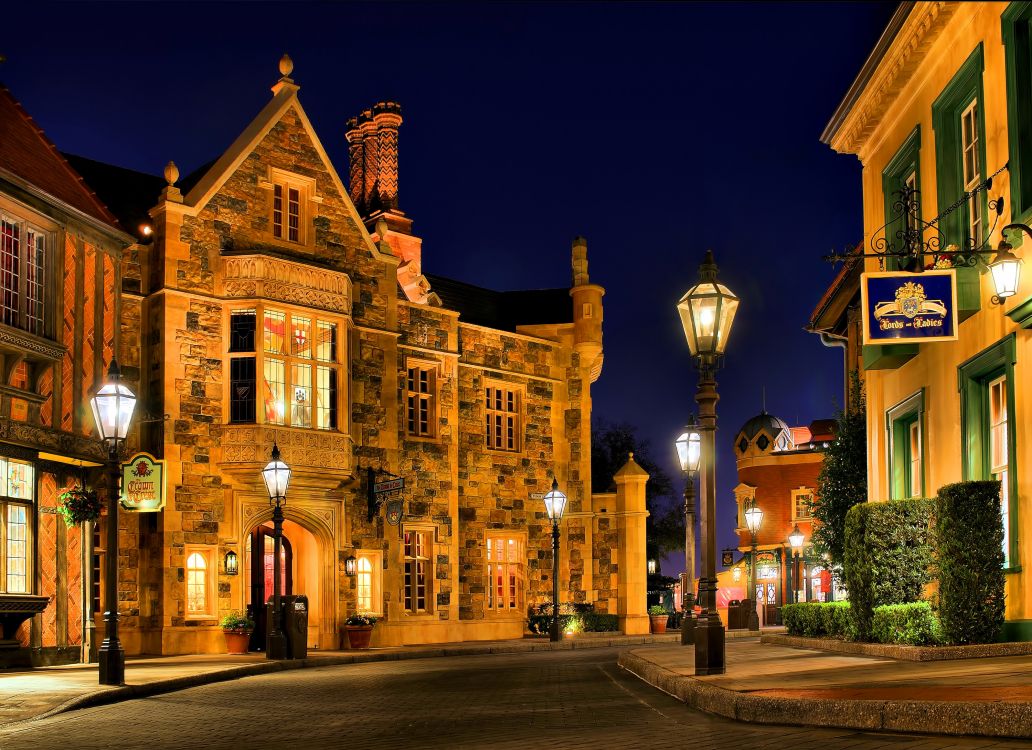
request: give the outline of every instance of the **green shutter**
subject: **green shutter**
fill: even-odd
[[[1012,2],[1001,16],[1003,41],[1005,48],[1010,179],[1011,185],[1012,221],[1027,223],[1032,213],[1032,177],[1023,179],[1023,170],[1032,170],[1032,68],[1032,34],[1029,29],[1032,22],[1032,2]],[[1022,238],[1014,245],[1019,246]]]
[[[917,126],[909,136],[883,171],[882,182],[884,205],[885,239],[897,251],[903,249],[903,242],[897,235],[905,226],[903,212],[897,204],[900,199],[899,193],[903,188],[907,177],[914,172],[916,189],[920,192],[920,126]],[[885,271],[899,270],[898,259],[890,255],[885,258]],[[917,214],[921,216],[920,196],[918,193],[918,201]]]

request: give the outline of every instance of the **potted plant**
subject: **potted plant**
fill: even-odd
[[[225,636],[228,654],[239,655],[246,654],[248,650],[248,643],[255,626],[254,621],[239,611],[233,611],[223,617],[220,622]]]
[[[67,526],[72,527],[88,521],[96,521],[101,515],[101,503],[95,491],[78,485],[75,485],[66,489],[58,496],[59,506],[59,511],[64,519]]]
[[[345,631],[349,649],[368,649],[370,641],[372,628],[378,619],[368,614],[360,613],[356,613],[347,618],[345,622]]]
[[[651,632],[655,634],[665,633],[669,614],[663,606],[659,605],[654,605],[649,608],[648,612],[650,620]]]

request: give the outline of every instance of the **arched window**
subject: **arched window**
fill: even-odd
[[[188,556],[186,566],[187,598],[187,615],[205,614],[209,611],[208,592],[208,565],[205,556],[198,552],[194,552]]]
[[[357,604],[359,610],[365,612],[373,610],[373,575],[371,562],[368,557],[363,556],[358,558],[357,565]]]

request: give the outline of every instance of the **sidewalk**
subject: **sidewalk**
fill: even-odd
[[[901,661],[758,643],[754,640],[727,641],[727,672],[723,675],[696,677],[694,673],[694,649],[677,645],[628,650],[619,656],[620,666],[693,707],[740,721],[942,734],[1032,738],[1032,655],[931,662]]]
[[[568,637],[555,645],[543,638],[529,638],[518,640],[400,647],[354,651],[309,651],[308,658],[300,660],[270,661],[258,652],[241,656],[201,655],[129,658],[126,662],[126,685],[119,687],[98,686],[97,664],[78,664],[18,671],[0,671],[0,727],[16,722],[40,718],[70,710],[170,692],[200,685],[286,670],[370,662],[450,656],[510,653],[642,645],[652,643],[679,644],[680,633],[676,632],[663,635],[626,636],[618,635],[596,635]]]

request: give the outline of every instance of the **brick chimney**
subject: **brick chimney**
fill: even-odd
[[[377,199],[380,209],[386,212],[398,209],[398,132],[402,121],[400,105],[394,102],[379,102],[372,108],[373,118],[376,128],[378,155]]]
[[[347,120],[345,135],[349,145],[349,193],[352,201],[362,216],[366,213],[364,190],[364,134],[357,117]]]
[[[373,119],[371,110],[364,110],[359,117],[359,125],[363,139],[363,219],[377,208],[375,199],[378,174],[378,156],[379,152],[376,131],[376,125]]]

